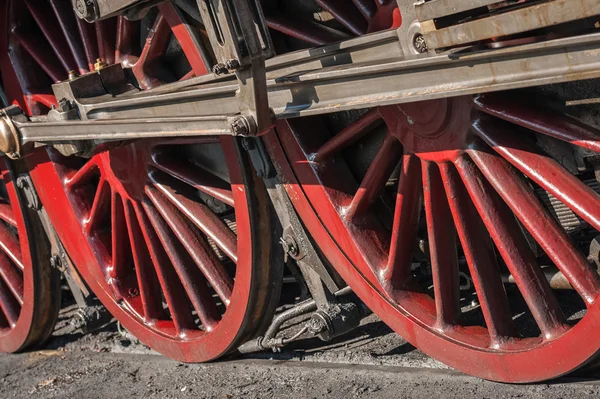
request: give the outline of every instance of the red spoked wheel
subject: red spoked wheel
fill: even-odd
[[[49,263],[50,255],[49,247],[44,237],[44,231],[34,211],[29,210],[17,192],[14,172],[10,170],[4,159],[0,159],[0,306],[0,352],[15,352],[43,343],[53,331],[60,306],[60,277],[57,270],[51,268]]]
[[[540,381],[565,374],[591,362],[600,348],[600,342],[594,335],[598,327],[600,280],[597,270],[587,260],[592,238],[600,232],[600,197],[591,187],[597,186],[593,165],[600,147],[600,131],[566,115],[521,101],[511,95],[493,94],[473,98],[465,97],[379,108],[367,112],[332,136],[318,118],[280,123],[278,134],[304,193],[326,230],[313,229],[313,235],[331,237],[336,244],[324,251],[339,260],[338,247],[353,270],[347,270],[338,262],[338,269],[363,300],[402,336],[430,355],[462,371],[488,379],[509,382]],[[574,291],[560,292],[552,289],[544,274],[555,267],[554,279],[566,280]],[[507,280],[516,282],[516,288],[502,285]],[[356,162],[360,153],[372,154]],[[573,166],[577,156],[579,168]]]
[[[83,277],[111,313],[132,333],[152,348],[174,359],[193,362],[212,360],[229,352],[261,330],[270,320],[279,294],[281,274],[276,250],[271,248],[272,226],[268,198],[262,182],[255,177],[248,160],[235,139],[212,137],[195,140],[143,140],[104,152],[89,159],[66,158],[51,150],[29,159],[35,184],[60,237]],[[200,40],[193,32],[201,32],[192,19],[171,3],[162,4],[141,21],[131,22],[118,18],[89,25],[76,19],[68,1],[39,1],[9,2],[11,61],[16,70],[27,107],[33,113],[42,112],[56,100],[41,95],[51,81],[65,78],[70,69],[85,73],[101,57],[106,63],[119,62],[130,67],[141,89],[206,73]],[[49,43],[44,52],[33,44]],[[27,35],[18,34],[26,27]]]
[[[368,306],[403,337],[432,356],[456,368],[484,378],[507,382],[539,381],[562,375],[594,361],[600,343],[593,338],[598,321],[598,273],[585,258],[593,249],[592,238],[597,235],[600,197],[589,187],[598,187],[593,168],[600,132],[562,114],[515,102],[514,97],[494,96],[440,100],[377,109],[362,113],[297,119],[277,124],[277,136],[268,137],[269,148],[285,177],[287,189],[301,217],[325,255]],[[331,3],[319,2],[342,25],[355,35],[399,25],[402,21],[393,5],[379,9],[378,23],[360,29]],[[289,33],[294,37],[317,45],[340,39],[326,34],[324,29],[306,25]],[[545,275],[552,276],[553,287],[573,287],[569,292],[553,290]]]

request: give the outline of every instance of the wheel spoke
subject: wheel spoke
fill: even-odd
[[[117,35],[115,53],[115,59],[117,63],[125,63],[125,65],[129,66],[138,60],[134,55],[134,49],[139,41],[139,31],[140,27],[138,23],[127,20],[124,16],[119,16],[117,24]],[[134,59],[130,58],[134,57]]]
[[[125,216],[136,275],[144,313],[144,318],[147,323],[152,324],[157,320],[164,316],[161,293],[159,283],[151,262],[136,215],[130,202],[125,205]]]
[[[50,2],[63,33],[65,39],[70,49],[78,69],[79,74],[83,74],[89,71],[84,51],[83,50],[81,42],[79,41],[78,30],[71,3],[60,0],[51,0]]]
[[[113,191],[111,201],[111,244],[112,252],[111,265],[109,271],[109,276],[114,279],[117,279],[126,275],[126,266],[129,262],[131,255],[128,233],[124,212],[124,205],[121,196],[117,193]]]
[[[185,293],[189,290],[182,285],[154,230],[154,228],[148,219],[147,213],[140,211],[136,206],[136,214],[140,224],[141,230],[158,278],[159,282],[176,329],[178,334],[184,334],[186,330],[192,330],[196,328],[188,303]]]
[[[233,284],[233,280],[229,277],[221,264],[204,238],[182,217],[177,209],[154,187],[147,186],[146,193],[176,235],[208,281],[226,306],[229,305]]]
[[[600,130],[586,124],[581,121],[564,114],[556,112],[546,108],[538,106],[533,102],[528,102],[525,106],[522,102],[504,95],[496,95],[477,96],[475,103],[479,109],[489,114],[526,128],[592,151],[600,152]]]
[[[59,61],[53,53],[49,53],[47,48],[48,44],[46,43],[44,38],[36,38],[26,32],[23,32],[22,29],[17,29],[13,32],[13,36],[49,77],[55,82],[61,81],[67,74],[62,68],[62,66]]]
[[[24,267],[22,261],[22,256],[18,239],[17,239],[7,227],[1,224],[0,225],[0,247],[7,256],[23,271]]]
[[[2,279],[0,279],[0,308],[4,314],[10,325],[12,327],[16,326],[19,316],[20,308],[17,302],[14,297],[10,294],[8,289],[6,285]]]
[[[99,57],[103,59],[108,65],[116,63],[115,62],[116,31],[116,18],[111,18],[95,22],[97,43],[98,43],[98,51]]]
[[[216,176],[213,175],[209,172],[189,163],[178,162],[158,151],[153,154],[153,166],[170,175],[186,183],[192,187],[207,194],[232,207],[234,206],[234,200],[230,185]]]
[[[544,250],[557,267],[561,270],[572,286],[583,298],[588,304],[592,303],[597,295],[600,287],[600,281],[598,275],[590,267],[587,261],[574,246],[569,237],[563,230],[535,196],[519,175],[508,163],[498,156],[486,152],[472,149],[468,153],[488,180],[528,231]]]
[[[164,248],[166,253],[175,269],[184,288],[205,329],[209,331],[215,327],[220,317],[219,313],[213,298],[208,291],[208,287],[204,278],[198,269],[192,263],[191,259],[185,255],[186,251],[180,248],[177,240],[172,238],[167,224],[158,211],[151,204],[144,203],[144,208]]]
[[[568,329],[565,318],[555,297],[548,283],[531,250],[527,247],[525,238],[513,216],[469,158],[463,155],[456,162],[456,166],[475,205],[500,254],[504,260],[545,338],[550,339],[562,334]]]
[[[351,38],[351,36],[334,29],[308,21],[301,21],[296,18],[292,18],[279,14],[270,14],[266,15],[266,21],[269,28],[310,44],[319,46],[344,40]]]
[[[384,275],[384,279],[392,281],[392,286],[404,285],[411,276],[411,262],[417,235],[421,205],[421,192],[422,188],[421,169],[421,163],[415,155],[404,155],[396,200],[389,258]]]
[[[600,196],[574,176],[555,160],[548,156],[540,154],[534,146],[516,139],[514,134],[510,134],[500,127],[485,120],[481,120],[473,126],[475,131],[497,152],[519,170],[557,198],[571,209],[598,231],[600,230]]]
[[[353,0],[353,2],[365,18],[369,19],[372,18],[376,11],[376,6],[373,0]]]
[[[166,20],[171,29],[181,46],[183,50],[195,76],[201,76],[209,73],[207,66],[209,64],[208,57],[205,53],[206,51],[201,43],[196,36],[194,28],[187,23],[180,10],[171,3],[163,3],[158,6],[160,12]]]
[[[180,184],[176,181],[169,181],[154,171],[149,174],[150,179],[159,190],[189,219],[205,234],[235,263],[237,263],[237,238],[232,230],[217,216],[211,211],[209,207],[192,199],[194,194],[186,187]]]
[[[442,330],[454,325],[459,321],[461,312],[460,305],[460,289],[456,233],[440,173],[436,164],[424,161],[422,166],[423,172],[423,193],[428,235],[437,317],[437,327]],[[439,169],[444,170],[449,166],[441,164]],[[449,174],[445,171],[444,175]]]
[[[470,272],[492,342],[492,346],[501,346],[504,338],[516,336],[516,330],[512,318],[508,301],[500,275],[500,270],[496,260],[491,240],[455,169],[445,167],[442,171],[442,177],[457,231],[469,268]]]
[[[99,169],[96,163],[89,160],[85,165],[80,168],[73,176],[66,180],[65,185],[68,189],[71,189],[82,185],[90,181],[90,179],[98,173]]]
[[[76,18],[77,22],[78,31],[81,38],[87,61],[89,70],[91,71],[94,70],[94,64],[98,56],[98,50],[96,34],[96,30],[94,25],[88,23],[82,19]]]
[[[17,225],[13,210],[11,205],[9,204],[4,203],[0,203],[0,219],[12,226],[17,227]]]
[[[132,70],[138,81],[141,88],[145,90],[161,84],[160,80],[153,76],[149,75],[149,70],[154,62],[166,53],[171,37],[171,31],[167,21],[162,14],[158,14],[152,28],[148,34],[145,44],[141,52],[139,59],[133,67]]]
[[[21,275],[11,263],[7,257],[4,254],[0,253],[0,275],[3,280],[10,290],[19,304],[19,305],[23,305],[23,278]]]
[[[48,11],[42,2],[29,0],[25,0],[26,5],[37,24],[48,41],[51,47],[58,58],[64,69],[63,76],[66,76],[67,72],[71,70],[78,70],[77,66],[69,48],[65,42],[65,38],[53,19],[51,13],[48,13]]]
[[[313,162],[319,162],[328,159],[343,149],[355,142],[368,133],[375,127],[375,123],[381,121],[381,116],[377,109],[369,111],[355,122],[351,124],[323,145],[313,157]]]
[[[367,171],[359,188],[352,201],[345,211],[347,220],[352,220],[364,214],[376,200],[398,163],[402,153],[402,149],[398,140],[390,134],[387,134],[381,146]]]
[[[336,19],[353,33],[358,36],[365,34],[368,28],[367,21],[356,8],[351,7],[346,3],[339,2],[339,0],[316,0],[317,3],[327,11],[333,15]]]
[[[89,215],[84,222],[84,228],[87,234],[90,234],[105,218],[110,213],[111,191],[110,186],[107,180],[103,178],[101,178],[97,188]]]

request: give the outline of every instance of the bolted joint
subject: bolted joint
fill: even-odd
[[[229,72],[235,71],[236,70],[240,68],[241,66],[240,62],[236,59],[231,59],[226,62],[226,66]]]
[[[422,54],[428,52],[428,48],[427,43],[424,36],[423,35],[419,33],[414,37],[413,42],[413,46],[417,52]]]
[[[36,192],[32,181],[30,175],[21,175],[16,180],[16,184],[18,188],[22,191],[25,197],[27,206],[28,208],[33,210],[38,211],[42,209],[41,204]]]
[[[105,61],[101,58],[97,58],[96,62],[94,64],[94,70],[98,72],[99,71],[107,67],[108,66]]]
[[[248,116],[239,116],[234,119],[231,125],[231,129],[234,136],[250,136],[255,135],[256,131],[256,125],[252,117]]]
[[[55,254],[56,255],[51,256],[50,261],[50,265],[51,267],[61,271],[65,269],[62,266],[62,262],[60,258],[60,256]]]
[[[229,72],[229,70],[226,64],[222,63],[220,63],[213,66],[212,71],[215,75],[219,76],[221,75],[228,74]]]
[[[86,20],[88,22],[94,22],[99,18],[98,13],[98,8],[95,0],[73,0],[73,7],[78,18]]]
[[[284,235],[286,236],[280,238],[280,243],[284,249],[285,262],[287,262],[287,258],[290,257],[293,259],[298,260],[302,257],[301,254],[300,248],[295,238],[288,234]]]

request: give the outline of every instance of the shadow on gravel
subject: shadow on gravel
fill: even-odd
[[[116,323],[113,322],[108,324],[103,327],[96,330],[92,332],[85,334],[79,330],[74,331],[69,333],[65,333],[60,335],[54,335],[49,339],[45,345],[45,349],[55,350],[66,347],[68,345],[80,341],[83,337],[91,335],[115,334],[119,333],[117,331]],[[127,340],[121,340],[126,342],[121,342],[122,345],[126,347],[130,345]]]

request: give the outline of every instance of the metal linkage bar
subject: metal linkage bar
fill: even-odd
[[[20,133],[23,145],[33,142],[47,143],[56,142],[58,137],[68,138],[68,140],[122,140],[157,137],[181,137],[215,135],[226,135],[231,134],[230,126],[234,118],[215,116],[213,117],[191,117],[169,118],[137,119],[121,119],[78,121],[22,122],[14,121],[15,126]]]
[[[303,58],[301,63],[283,64],[270,71],[267,84],[269,103],[277,118],[287,118],[455,96],[535,86],[552,83],[580,80],[600,77],[600,33],[585,35],[500,49],[474,52],[457,52],[441,55],[431,55],[385,59],[364,57],[362,62],[351,62],[352,53],[337,50],[345,43],[333,47],[310,50],[312,56]],[[150,92],[102,102],[79,102],[78,107],[81,114],[90,119],[127,118],[133,114],[145,118],[167,115],[175,117],[222,115],[237,115],[241,111],[234,100],[238,86],[234,80],[204,84],[170,92],[166,86],[158,93]],[[329,66],[325,61],[329,51],[334,52],[336,58],[350,60],[347,64]],[[384,34],[367,37],[379,44],[388,37]],[[314,67],[319,62],[321,69],[302,71],[303,64]],[[362,47],[368,48],[369,42],[363,38]],[[400,44],[396,40],[397,52]]]
[[[263,133],[268,131],[274,126],[267,97],[266,82],[265,59],[272,57],[274,52],[267,26],[258,0],[197,0],[198,5],[202,19],[207,27],[207,33],[218,63],[212,70],[216,75],[235,72],[239,83],[238,100],[242,113],[251,132]]]
[[[287,118],[488,92],[600,77],[600,33],[591,34],[486,51],[462,51],[437,55],[404,56],[400,38],[385,32],[350,41],[275,58],[268,64],[267,86],[268,102],[276,118]],[[245,123],[244,111],[236,97],[239,87],[237,81],[229,78],[201,77],[190,82],[166,85],[157,90],[115,97],[105,96],[99,98],[69,99],[80,121],[30,122],[15,119],[14,126],[23,141],[59,142],[63,141],[108,138],[112,140],[147,137],[216,134],[252,135],[252,129]],[[389,48],[392,58],[382,58],[381,52],[369,52],[372,47]],[[10,126],[0,126],[0,132],[12,141],[15,133]],[[7,148],[0,139],[0,149]]]

